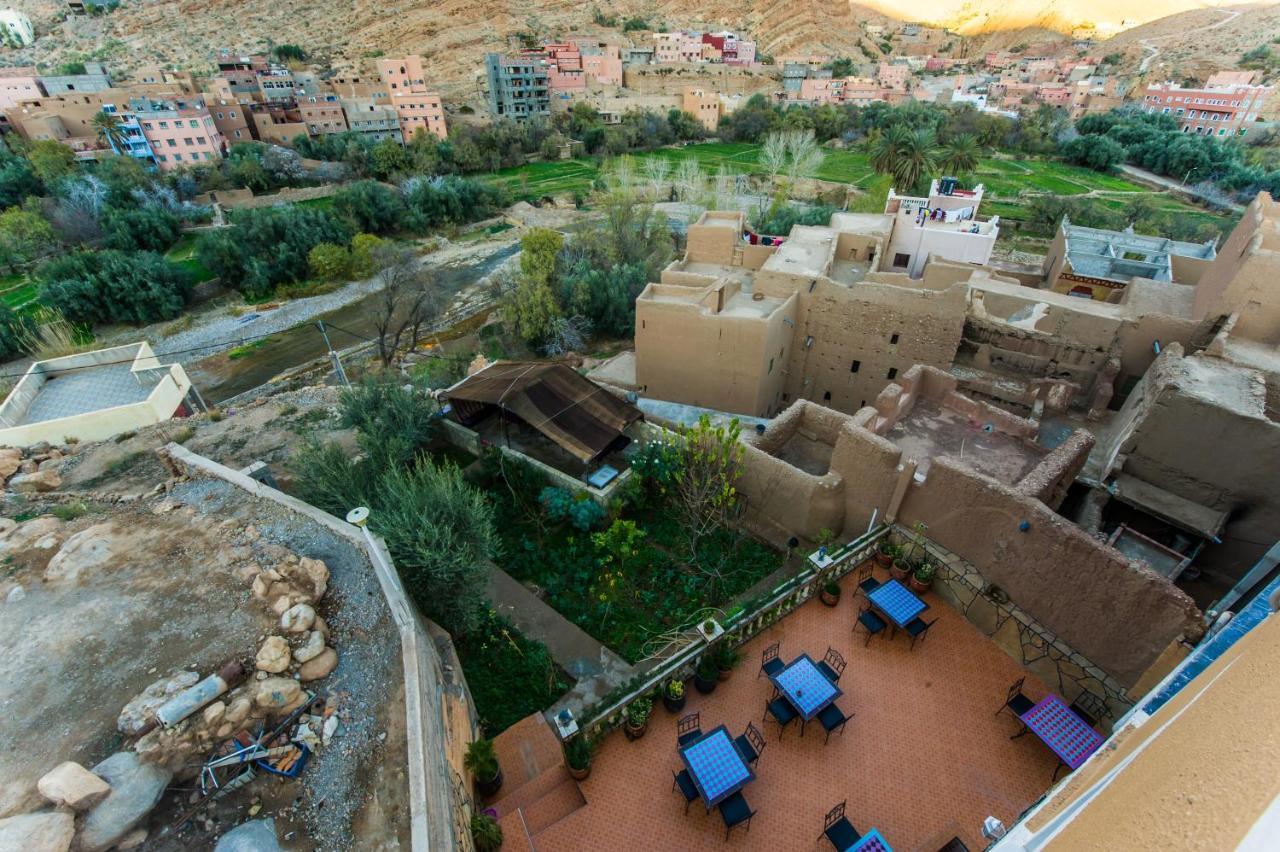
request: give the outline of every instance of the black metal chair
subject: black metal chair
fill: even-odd
[[[780,725],[779,738],[786,726],[795,721],[800,715],[794,706],[784,696],[766,702],[766,708],[762,721],[766,721],[771,717]]]
[[[833,702],[818,712],[817,717],[826,734],[824,745],[829,741],[830,734],[838,728],[842,736],[847,722],[852,715],[847,715]]]
[[[678,773],[673,770],[673,790],[679,789],[685,799],[685,813],[688,814],[690,804],[700,795],[692,778],[688,770],[682,770]]]
[[[823,660],[817,664],[818,669],[833,683],[837,683],[842,675],[847,665],[846,661],[840,653],[830,646],[829,647]]]
[[[1069,709],[1077,715],[1091,727],[1096,727],[1102,719],[1107,716],[1108,710],[1105,700],[1094,693],[1085,690],[1074,700]]]
[[[700,727],[700,713],[694,712],[681,717],[678,721],[677,735],[678,739],[678,748],[683,748],[687,745],[699,739],[702,735]]]
[[[857,585],[860,592],[865,596],[876,590],[881,585],[881,581],[873,577],[873,573],[875,565],[873,561],[865,561],[857,570]]]
[[[857,621],[854,627],[855,632],[859,624],[867,632],[867,638],[864,644],[864,648],[868,645],[871,638],[875,635],[884,632],[887,626],[885,621],[878,615],[872,611],[869,605],[860,610]]]
[[[771,677],[775,675],[786,666],[779,658],[779,653],[780,643],[775,642],[763,650],[760,670],[757,677],[763,674]]]
[[[750,807],[741,792],[736,792],[721,801],[718,807],[726,827],[726,841],[734,827],[745,823],[748,833],[750,829],[750,823],[755,813]]]
[[[745,733],[734,739],[735,745],[746,763],[750,765],[756,763],[765,747],[766,742],[761,731],[749,722]]]
[[[847,799],[830,810],[824,820],[824,830],[818,841],[825,837],[838,852],[843,852],[858,842],[862,837],[845,816],[845,811]]]
[[[917,639],[923,641],[926,637],[929,630],[937,620],[936,617],[933,621],[926,622],[921,618],[918,617],[907,623],[905,628],[907,632],[911,637],[911,649],[913,650]]]
[[[1007,693],[1005,702],[997,711],[996,716],[1008,709],[1021,724],[1021,716],[1035,706],[1035,702],[1021,692],[1026,676],[1020,678],[1011,685]],[[1023,723],[1021,731],[1012,738],[1016,738],[1024,735],[1030,731]]]

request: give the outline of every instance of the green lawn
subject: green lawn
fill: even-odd
[[[36,307],[36,301],[38,294],[38,285],[24,273],[18,273],[0,277],[0,300],[10,308],[15,310],[32,309]]]
[[[200,261],[196,254],[196,242],[198,237],[194,234],[188,233],[181,236],[177,243],[166,252],[165,257],[171,262],[186,269],[192,275],[194,283],[200,283],[211,279],[215,276]]]

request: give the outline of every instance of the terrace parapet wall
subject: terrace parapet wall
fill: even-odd
[[[1126,689],[1090,660],[1009,599],[1007,594],[993,584],[969,561],[916,532],[894,525],[889,535],[890,540],[910,548],[914,543],[937,568],[931,591],[959,613],[1028,671],[1069,702],[1086,691],[1105,700],[1109,713],[1108,721],[1120,718],[1132,705]]]

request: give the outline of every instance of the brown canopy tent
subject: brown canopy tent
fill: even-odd
[[[542,362],[504,362],[493,364],[444,391],[442,395],[452,407],[452,416],[464,425],[472,425],[495,411],[515,416],[586,464],[628,441],[622,433],[632,423],[644,417],[638,409],[563,364]]]

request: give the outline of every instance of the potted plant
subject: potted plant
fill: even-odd
[[[890,570],[891,576],[898,581],[905,581],[912,572],[912,566],[901,553],[894,557]]]
[[[887,539],[883,538],[878,545],[875,560],[877,564],[880,568],[887,569],[891,567],[895,558],[900,554],[900,547]]]
[[[922,592],[930,588],[936,573],[936,566],[927,561],[923,561],[915,570],[910,578],[910,585],[914,590]]]
[[[709,694],[714,691],[718,681],[718,669],[709,652],[703,656],[695,669],[694,684],[698,692],[702,694]]]
[[[589,776],[594,748],[594,744],[584,733],[568,741],[564,746],[565,758],[569,773],[576,780],[583,780]]]
[[[707,618],[698,624],[697,629],[707,643],[709,644],[724,633],[724,629],[715,618]]]
[[[734,667],[740,659],[739,653],[727,644],[722,643],[712,654],[715,665],[718,680],[724,681],[728,679]]]
[[[828,580],[823,585],[820,594],[820,598],[823,604],[830,607],[836,606],[839,602],[841,595],[841,588],[835,580]]]
[[[629,740],[635,740],[641,738],[647,730],[647,726],[652,710],[653,700],[647,696],[635,699],[627,706],[626,711],[625,733]]]
[[[663,691],[663,703],[667,710],[672,713],[678,713],[684,708],[686,701],[685,686],[682,680],[674,679],[667,683]]]
[[[503,841],[503,832],[497,820],[485,813],[478,813],[471,816],[471,832],[475,849],[479,852],[496,852],[501,848]]]
[[[482,795],[489,798],[500,789],[503,779],[501,769],[491,740],[477,739],[468,746],[464,759],[464,766],[475,776],[477,787]]]

